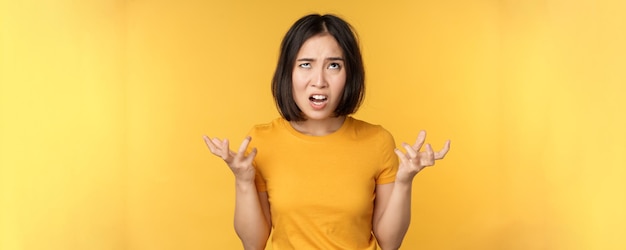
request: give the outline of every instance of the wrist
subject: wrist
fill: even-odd
[[[394,188],[403,189],[405,189],[410,190],[412,187],[412,179],[414,178],[410,178],[410,180],[406,180],[396,179],[396,181],[394,183]]]
[[[241,189],[245,189],[245,190],[249,189],[253,187],[255,187],[255,183],[253,179],[252,180],[246,179],[235,179],[235,182],[236,188]]]
[[[396,175],[395,185],[411,185],[416,174],[413,174],[399,171]]]

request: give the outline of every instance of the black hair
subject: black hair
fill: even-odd
[[[335,38],[343,52],[346,74],[346,81],[342,96],[338,105],[334,112],[335,116],[342,116],[352,114],[356,112],[361,104],[365,93],[365,73],[361,54],[356,33],[350,24],[338,17],[330,14],[323,15],[317,14],[312,14],[303,17],[296,21],[287,32],[281,43],[279,59],[272,81],[272,93],[277,107],[282,117],[289,121],[301,121],[305,120],[293,97],[293,86],[292,79],[293,69],[298,52],[304,43],[310,38],[316,35],[327,33]]]

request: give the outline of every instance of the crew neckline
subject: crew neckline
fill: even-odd
[[[322,141],[330,139],[336,137],[340,136],[350,127],[353,122],[353,118],[350,116],[346,116],[341,126],[335,131],[326,135],[319,136],[309,135],[303,133],[297,130],[292,126],[290,122],[283,118],[280,119],[281,125],[285,127],[289,133],[301,139],[309,141]]]

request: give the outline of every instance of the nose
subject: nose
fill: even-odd
[[[312,85],[313,87],[322,88],[326,88],[328,85],[324,68],[320,68],[322,69],[318,69],[315,73],[313,73]]]

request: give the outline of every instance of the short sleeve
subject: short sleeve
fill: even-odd
[[[381,128],[380,144],[380,155],[381,159],[380,170],[379,174],[376,179],[376,184],[385,184],[389,183],[394,182],[397,172],[399,164],[398,158],[394,151],[396,147],[394,139],[392,135],[385,129]]]

